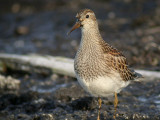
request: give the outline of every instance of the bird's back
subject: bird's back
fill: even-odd
[[[127,61],[124,55],[119,51],[108,44],[103,40],[101,41],[100,42],[100,43],[102,47],[104,54],[106,63],[108,64],[108,68],[109,66],[111,70],[112,68],[115,72],[119,72],[120,75],[124,81],[132,80],[137,79],[142,77],[142,75],[138,73],[137,73],[133,70],[129,68]]]

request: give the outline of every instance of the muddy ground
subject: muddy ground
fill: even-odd
[[[106,0],[108,1],[100,0],[86,1],[82,0],[78,1],[70,0],[66,1],[62,0],[38,0],[40,1],[22,0],[13,1],[7,0],[1,0],[0,9],[0,52],[3,53],[26,54],[35,53],[44,55],[63,56],[74,58],[80,39],[80,30],[76,30],[69,36],[66,35],[69,30],[76,21],[75,16],[77,11],[83,8],[89,8],[95,11],[100,26],[100,30],[103,37],[108,43],[122,51],[127,58],[131,67],[150,70],[160,71],[160,2],[156,0]],[[92,98],[84,92],[75,79],[66,76],[52,75],[42,75],[34,73],[26,73],[19,71],[8,70],[6,73],[0,73],[7,77],[10,76],[21,81],[20,88],[0,90],[0,120],[80,120],[96,120],[97,114],[97,98]],[[117,119],[152,120],[160,120],[160,79],[146,78],[142,83],[132,83],[118,95],[119,99],[119,103],[117,111]],[[113,114],[114,110],[112,97],[103,99],[101,114],[101,119],[113,119]]]

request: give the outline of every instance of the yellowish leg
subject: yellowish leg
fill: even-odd
[[[116,119],[116,111],[118,103],[118,99],[117,94],[115,91],[115,96],[114,105],[114,109],[115,109],[113,118]]]
[[[98,97],[98,101],[99,107],[97,120],[100,120],[100,113],[101,105],[102,101],[100,97]]]

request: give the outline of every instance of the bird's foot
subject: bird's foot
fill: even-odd
[[[114,114],[113,119],[116,119],[116,115],[115,116]]]
[[[97,120],[100,120],[100,116],[98,114]]]

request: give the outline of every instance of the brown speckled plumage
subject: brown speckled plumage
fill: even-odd
[[[81,13],[85,14],[89,12],[94,13],[92,10],[88,9],[83,9],[79,11],[78,14],[83,14]]]
[[[100,43],[102,47],[104,53],[105,59],[108,64],[108,66],[112,69],[116,71],[114,72],[119,72],[120,76],[122,77],[124,81],[133,80],[138,77],[138,73],[137,75],[134,71],[131,71],[128,67],[128,65],[126,59],[123,54],[116,49],[109,45],[110,44],[105,43],[105,41],[100,41]]]
[[[137,79],[142,76],[141,75],[129,69],[126,59],[123,54],[116,49],[111,46],[103,40],[100,34],[97,21],[95,15],[93,11],[89,9],[84,9],[77,13],[76,18],[78,19],[75,25],[74,25],[69,33],[78,28],[81,27],[82,35],[81,42],[77,53],[75,58],[74,65],[76,76],[80,84],[85,90],[86,91],[93,96],[98,97],[99,108],[97,120],[100,120],[100,115],[101,101],[100,97],[106,97],[110,95],[115,95],[114,108],[115,106],[114,120],[116,116],[115,117],[116,110],[118,103],[117,93],[118,93],[125,87],[129,84],[131,80]]]
[[[132,80],[139,75],[129,69],[127,64],[126,59],[123,54],[116,49],[111,46],[104,41],[101,36],[99,32],[98,25],[97,21],[95,21],[96,17],[92,17],[92,19],[94,22],[94,26],[90,25],[90,29],[86,30],[83,30],[82,28],[82,35],[81,44],[79,49],[75,58],[75,70],[78,75],[83,78],[86,78],[86,80],[90,80],[97,77],[98,76],[111,75],[109,74],[113,72],[111,71],[118,72],[124,81]],[[90,13],[95,14],[89,9],[83,9],[85,10],[81,10],[77,15],[79,19],[80,18],[84,16],[88,13]],[[88,59],[85,58],[87,57]]]

